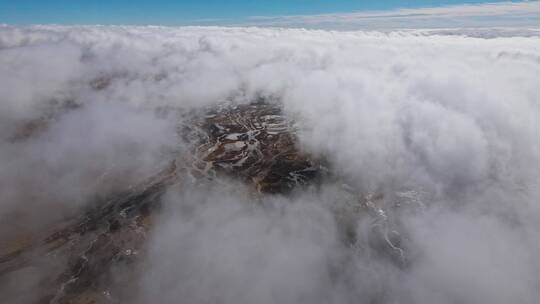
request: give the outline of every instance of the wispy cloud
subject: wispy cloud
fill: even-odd
[[[468,27],[519,26],[540,26],[540,1],[525,1],[523,2],[508,2],[458,5],[418,8],[405,8],[383,11],[366,11],[346,13],[339,13],[312,15],[266,16],[254,16],[234,24],[265,26],[294,27],[346,29],[371,28],[375,29],[414,28]]]

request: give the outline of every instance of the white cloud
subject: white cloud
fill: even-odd
[[[334,171],[361,193],[384,191],[388,205],[398,201],[424,207],[385,210],[403,235],[402,245],[411,261],[405,269],[397,266],[374,250],[370,233],[376,224],[370,217],[355,214],[355,199],[333,184],[324,185],[319,191],[305,191],[289,198],[268,197],[257,206],[238,184],[180,191],[171,190],[166,199],[166,210],[151,239],[147,260],[148,274],[141,280],[139,301],[161,303],[219,301],[226,303],[353,303],[364,301],[415,303],[534,303],[538,300],[540,239],[540,135],[540,41],[537,37],[499,37],[496,30],[489,33],[493,39],[438,35],[430,31],[342,32],[249,28],[85,27],[41,26],[0,28],[0,167],[0,215],[3,234],[46,220],[91,201],[94,195],[120,190],[157,171],[176,145],[175,118],[156,115],[162,107],[198,108],[225,100],[245,102],[258,95],[279,97],[287,113],[298,116],[300,143],[306,151],[327,156]],[[52,115],[48,129],[24,140],[12,141],[14,131],[27,120]],[[334,217],[335,209],[343,210],[359,238],[353,246],[344,246],[339,235],[342,218]],[[100,90],[92,89],[90,83],[102,77],[111,81]],[[61,105],[73,103],[79,106],[67,110]],[[11,226],[15,212],[18,226]]]
[[[262,26],[295,27],[334,29],[382,29],[415,28],[476,27],[492,27],[496,26],[505,27],[511,26],[520,27],[540,26],[540,1],[524,1],[522,2],[505,2],[474,4],[467,4],[418,8],[404,8],[380,11],[364,11],[345,13],[334,13],[314,15],[307,15],[255,17],[248,18],[244,23],[248,24]]]

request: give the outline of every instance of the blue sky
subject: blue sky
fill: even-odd
[[[398,0],[363,1],[343,0],[274,0],[270,1],[256,0],[121,0],[0,0],[0,23],[19,24],[53,23],[62,24],[148,24],[171,25],[206,24],[228,24],[247,19],[251,16],[268,16],[313,15],[335,13],[348,13],[360,11],[379,11],[394,10],[402,8],[415,8],[447,6],[451,5],[483,3],[487,1],[461,0],[412,0],[408,1]],[[503,2],[494,0],[489,2]]]

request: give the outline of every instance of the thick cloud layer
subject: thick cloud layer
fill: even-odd
[[[422,32],[340,32],[242,28],[76,27],[38,26],[22,28],[0,27],[0,221],[4,238],[66,217],[97,198],[124,189],[156,172],[182,149],[176,136],[177,116],[164,115],[166,108],[198,108],[223,101],[248,102],[258,96],[278,98],[287,113],[297,118],[300,144],[308,152],[326,157],[341,181],[285,197],[269,197],[256,200],[234,182],[204,188],[171,189],[165,199],[166,209],[152,234],[139,291],[132,301],[168,303],[341,303],[364,302],[403,303],[535,303],[539,297],[540,209],[540,41],[538,37],[492,37],[487,39]],[[381,219],[357,211],[354,197],[339,184],[345,183],[357,194],[383,193],[387,224],[382,229],[399,230],[405,264],[381,255],[370,240],[370,234]],[[358,233],[352,245],[344,241],[341,228],[345,220]]]

